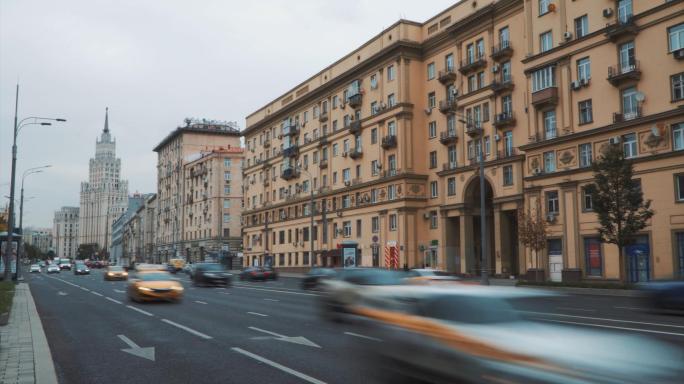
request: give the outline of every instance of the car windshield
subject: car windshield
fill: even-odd
[[[118,272],[123,271],[123,267],[119,266],[113,266],[109,267],[109,270],[113,272]]]
[[[417,311],[419,315],[437,319],[470,324],[483,324],[504,323],[518,321],[518,317],[509,303],[502,299],[491,297],[483,297],[452,295],[440,295],[442,296],[433,297],[420,301],[417,306]]]
[[[198,265],[197,268],[204,271],[222,271],[224,270],[223,265],[219,264],[205,264],[201,265]]]
[[[375,269],[350,269],[346,270],[343,270],[341,279],[353,284],[364,285],[399,285],[404,284],[403,280],[406,276],[405,272],[390,271]]]
[[[171,280],[170,275],[163,273],[143,273],[145,274],[140,274],[139,273],[138,278],[144,281],[164,281]]]

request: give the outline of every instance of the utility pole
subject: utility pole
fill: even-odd
[[[9,280],[11,271],[11,260],[10,256],[13,252],[14,219],[15,180],[17,153],[17,147],[16,143],[18,130],[18,105],[19,83],[16,87],[15,106],[15,110],[13,134],[12,159],[11,168],[10,195],[10,199],[8,217],[8,233],[6,247],[4,267],[5,265],[4,278],[5,281]],[[18,246],[17,248],[17,260],[18,258]]]

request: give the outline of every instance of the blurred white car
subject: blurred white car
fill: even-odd
[[[40,273],[41,271],[40,265],[36,264],[32,264],[30,267],[30,273]]]
[[[60,273],[60,267],[56,264],[50,264],[47,268],[47,272],[48,274],[55,273]]]

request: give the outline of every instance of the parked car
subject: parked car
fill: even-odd
[[[128,272],[121,266],[109,266],[104,274],[104,280],[127,280],[128,278]]]
[[[301,282],[302,289],[314,289],[318,287],[320,280],[334,277],[336,273],[335,269],[329,268],[312,268],[306,275]]]
[[[40,273],[41,271],[40,265],[38,264],[32,264],[30,267],[30,273]]]
[[[133,280],[132,278],[127,288],[127,295],[130,301],[171,301],[178,302],[183,298],[184,287],[167,272],[163,271],[153,271],[138,272]]]
[[[663,281],[644,283],[639,285],[639,287],[644,294],[646,305],[656,310],[673,310],[684,311],[684,280],[672,280],[670,281]]]
[[[61,269],[57,264],[50,264],[47,268],[47,273],[49,274],[56,273],[60,273]]]
[[[265,277],[263,269],[259,267],[246,267],[240,272],[239,277],[240,280],[251,280],[249,281],[261,280],[261,281],[265,280]]]
[[[232,275],[226,271],[225,267],[221,264],[215,263],[199,263],[195,265],[194,273],[192,279],[193,285],[216,285],[231,286],[231,279]]]

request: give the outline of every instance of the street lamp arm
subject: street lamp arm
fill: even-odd
[[[66,119],[60,118],[52,118],[38,117],[34,116],[32,117],[28,117],[23,119],[19,121],[16,128],[16,132],[15,137],[19,133],[24,126],[31,125],[52,125],[51,121],[62,122],[66,122]],[[28,122],[27,120],[33,120]]]

